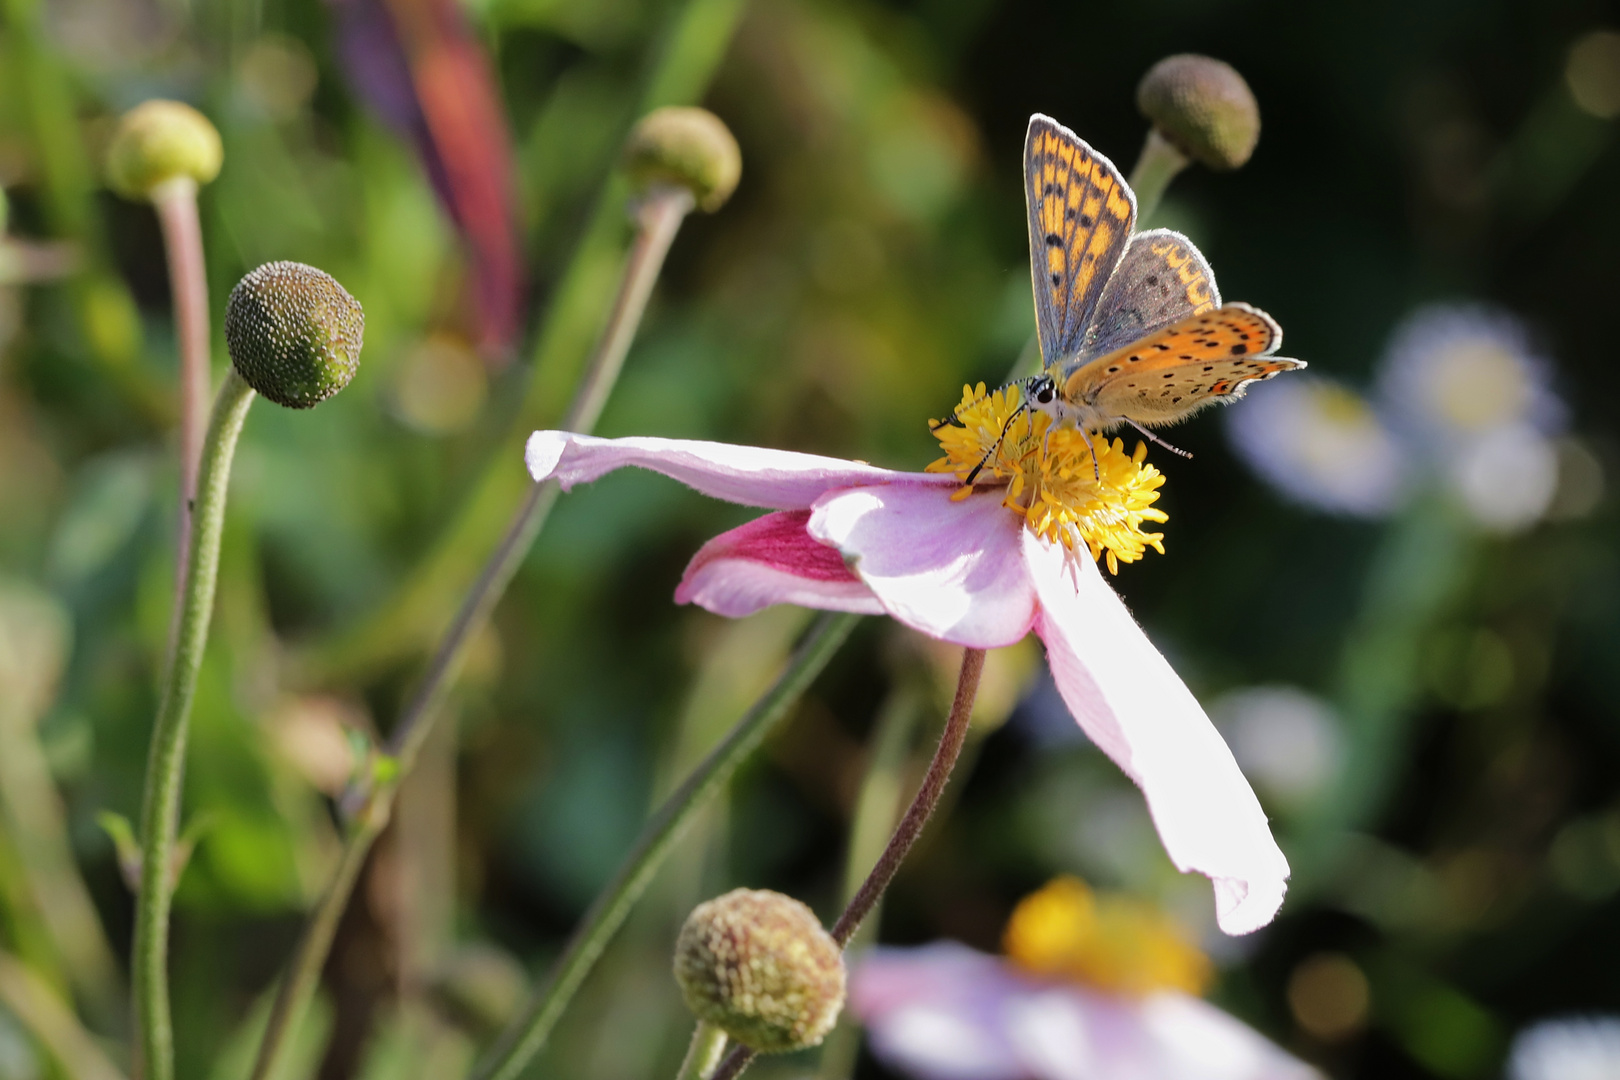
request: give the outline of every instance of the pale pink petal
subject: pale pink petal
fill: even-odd
[[[1112,994],[1081,985],[1027,976],[999,957],[988,956],[953,942],[944,941],[914,949],[876,948],[852,965],[849,992],[849,1010],[867,1027],[874,1055],[891,1067],[923,1080],[1321,1080],[1319,1073],[1291,1057],[1237,1019],[1200,1000],[1175,991],[1139,998]]]
[[[1043,607],[1036,629],[1046,644],[1050,666],[1060,693],[1086,733],[1141,787],[1165,849],[1180,870],[1201,872],[1213,880],[1218,924],[1229,934],[1248,933],[1270,922],[1281,905],[1290,869],[1271,834],[1264,813],[1229,750],[1194,697],[1142,631],[1089,557],[1072,570],[1063,550],[1027,534],[1024,552]]]
[[[1006,970],[1002,961],[953,942],[940,942],[917,949],[880,948],[869,951],[854,964],[850,975],[848,1004],[852,1014],[867,1028],[872,1052],[887,1064],[921,1080],[1025,1080],[1027,1074],[1006,1034],[1005,1005],[1024,990],[1023,983]]]
[[[807,509],[826,491],[865,484],[901,484],[950,489],[959,485],[953,476],[896,472],[852,461],[801,453],[703,441],[655,438],[606,439],[557,431],[537,431],[528,440],[524,459],[535,481],[554,479],[566,490],[623,467],[636,466],[664,474],[710,496],[745,505],[777,509]]]
[[[1002,492],[992,490],[954,503],[949,496],[958,485],[954,481],[947,487],[900,486],[863,487],[829,493],[815,503],[808,530],[813,537],[836,547],[892,617],[928,635],[965,646],[985,648],[1014,644],[1029,633],[1038,605],[1021,553],[1022,518],[1002,505]]]
[[[1144,1000],[1139,1007],[1140,1024],[1157,1046],[1163,1075],[1188,1080],[1323,1080],[1320,1072],[1293,1057],[1235,1017],[1202,1000],[1179,993],[1161,993]]]
[[[883,615],[883,608],[858,577],[849,571],[838,551],[811,538],[807,532],[808,509],[770,513],[712,539],[692,558],[675,593],[676,603],[694,603],[724,617],[742,617],[774,604],[787,603],[811,608]]]

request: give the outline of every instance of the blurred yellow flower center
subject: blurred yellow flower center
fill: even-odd
[[[1464,339],[1448,345],[1434,358],[1430,385],[1435,407],[1445,420],[1465,431],[1486,429],[1514,419],[1528,407],[1532,387],[1522,361],[1516,354],[1495,341]]]
[[[937,426],[935,433],[946,455],[926,467],[929,472],[954,473],[965,484],[954,497],[965,498],[978,486],[1005,485],[1004,505],[1021,516],[1033,532],[1074,552],[1085,548],[1093,559],[1105,558],[1110,571],[1117,573],[1119,562],[1138,561],[1149,547],[1163,554],[1162,533],[1144,531],[1143,524],[1167,522],[1166,514],[1152,507],[1165,477],[1144,461],[1146,446],[1140,442],[1134,454],[1126,454],[1122,440],[1112,440],[1070,428],[1051,429],[1047,414],[1025,410],[1008,424],[1020,406],[1021,392],[1016,385],[988,393],[983,383],[965,388],[954,421]]]
[[[1125,896],[1097,896],[1084,881],[1063,875],[1024,899],[1015,909],[1004,932],[1004,950],[1013,964],[1035,975],[1076,981],[1109,993],[1138,996],[1168,989],[1200,995],[1211,980],[1211,964],[1205,955],[1185,938],[1179,927],[1155,907]]]

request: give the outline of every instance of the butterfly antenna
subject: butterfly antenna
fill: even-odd
[[[1184,458],[1191,459],[1193,454],[1169,443],[1134,421],[1127,419],[1126,422],[1139,433],[1151,442],[1160,446]]]
[[[965,486],[970,486],[975,482],[976,478],[992,458],[999,450],[1014,422],[1028,407],[1027,403],[1021,403],[1019,407],[1009,416],[997,438],[978,464],[972,469],[963,482]]]
[[[975,405],[989,397],[988,392],[976,398],[966,406],[962,406],[953,411],[952,415],[946,419],[930,422],[930,432],[937,432],[947,426],[962,428],[966,426],[960,418],[961,409]]]

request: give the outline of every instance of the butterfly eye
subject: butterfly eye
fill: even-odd
[[[1055,395],[1054,387],[1049,384],[1044,384],[1036,391],[1035,398],[1037,403],[1043,405],[1051,403]]]

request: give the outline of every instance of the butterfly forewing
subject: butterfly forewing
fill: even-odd
[[[1135,197],[1113,164],[1065,127],[1038,113],[1031,120],[1026,141],[1025,172],[1033,284],[1043,361],[1048,367],[1076,354],[1102,294],[1131,236],[1136,216]]]
[[[1212,269],[1193,243],[1186,236],[1168,229],[1156,229],[1134,234],[1118,266],[1105,286],[1074,366],[1131,344],[1184,317],[1212,311],[1222,304]]]
[[[1088,405],[1099,417],[1129,420],[1146,425],[1177,421],[1208,404],[1240,398],[1250,383],[1305,366],[1302,362],[1270,355],[1281,344],[1281,331],[1267,314],[1242,303],[1233,303],[1202,314],[1188,316],[1078,368],[1065,381],[1063,391],[1067,400]]]

